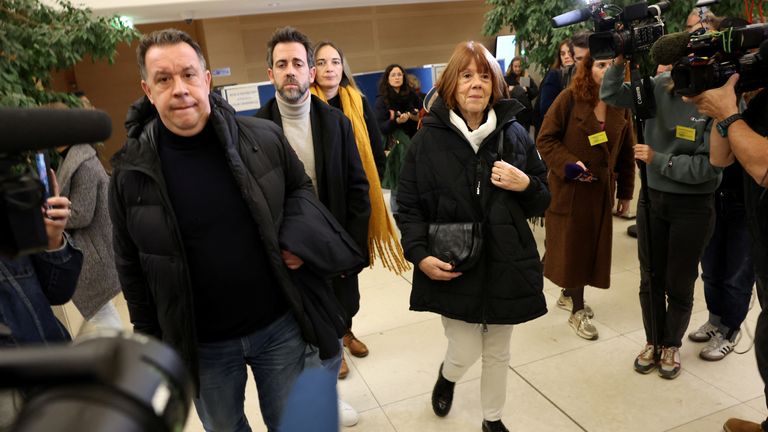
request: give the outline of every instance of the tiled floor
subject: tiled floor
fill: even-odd
[[[724,420],[733,416],[759,421],[767,415],[761,380],[756,369],[753,349],[745,354],[732,354],[721,362],[706,362],[697,358],[701,345],[685,341],[682,350],[683,373],[674,381],[663,380],[657,374],[641,375],[633,371],[632,362],[644,342],[638,297],[639,275],[635,240],[626,235],[626,228],[633,222],[616,218],[614,222],[614,244],[612,286],[609,290],[587,288],[586,299],[596,312],[594,322],[600,333],[599,340],[590,342],[577,337],[566,322],[568,314],[554,305],[560,290],[546,280],[545,289],[549,310],[545,316],[514,328],[506,407],[503,419],[511,431],[667,431],[682,432],[721,431]],[[457,386],[453,409],[446,418],[436,418],[428,401],[446,345],[439,316],[408,311],[411,275],[396,276],[377,266],[361,273],[361,310],[355,318],[354,331],[370,348],[370,356],[360,359],[347,356],[351,372],[338,386],[341,396],[361,413],[360,423],[348,431],[375,432],[480,431],[481,413],[479,403],[479,364],[472,368]],[[255,386],[249,382],[247,393],[247,413],[255,431],[264,431],[259,414]],[[703,324],[707,314],[700,280],[697,285],[691,329]],[[754,328],[759,306],[754,305],[746,322],[750,332]],[[192,411],[187,430],[202,431],[196,416]],[[544,230],[538,226],[534,233],[543,249]],[[745,334],[738,351],[748,349],[751,339]],[[125,311],[124,302],[119,302],[120,310]]]

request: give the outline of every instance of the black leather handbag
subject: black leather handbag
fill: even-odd
[[[443,261],[453,265],[453,271],[462,272],[471,269],[477,262],[481,255],[483,240],[482,223],[476,222],[466,223],[430,223],[428,235],[430,255],[434,256]]]
[[[428,230],[428,252],[439,259],[453,265],[453,271],[463,272],[472,268],[480,258],[483,246],[483,222],[463,222],[461,223],[430,223]],[[499,133],[497,156],[498,161],[502,159],[504,146],[503,142],[504,132]]]

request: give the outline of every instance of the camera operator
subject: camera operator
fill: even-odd
[[[715,15],[706,7],[702,7],[693,9],[687,17],[686,24],[686,32],[691,33],[696,33],[705,32],[711,29],[717,19]]]
[[[714,227],[714,192],[720,181],[720,169],[714,168],[709,164],[708,127],[709,121],[672,91],[673,85],[670,74],[665,72],[651,79],[656,106],[656,117],[647,120],[644,127],[646,143],[635,144],[635,158],[647,164],[647,191],[652,203],[649,218],[644,210],[649,204],[641,197],[638,204],[638,253],[641,265],[640,299],[647,343],[634,362],[634,369],[640,373],[649,373],[658,367],[660,376],[669,379],[677,378],[681,370],[679,349],[690,320],[693,303],[694,284],[698,276],[698,267],[700,258]],[[624,59],[620,56],[606,73],[601,88],[600,96],[606,103],[626,108],[633,108],[633,95],[630,85],[624,82]],[[649,240],[644,234],[649,228],[652,236]]]
[[[754,279],[752,256],[749,250],[750,239],[746,223],[746,213],[744,203],[743,170],[740,164],[734,163],[723,170],[722,181],[715,193],[716,222],[714,232],[701,260],[702,277],[706,302],[709,313],[706,322],[688,335],[689,339],[696,342],[707,342],[698,355],[703,359],[710,361],[719,361],[733,351],[738,341],[741,324],[747,316]],[[747,22],[740,18],[725,17],[721,20],[713,18],[708,20],[720,29],[746,26]]]
[[[745,187],[744,192],[748,226],[752,240],[752,251],[754,264],[758,299],[762,308],[755,332],[755,346],[758,369],[764,382],[768,382],[768,280],[768,201],[763,199],[768,175],[768,142],[765,138],[768,134],[768,92],[763,90],[749,102],[748,108],[743,114],[739,114],[738,99],[734,88],[740,76],[734,73],[723,87],[706,91],[697,96],[684,99],[694,103],[700,112],[713,118],[720,133],[711,135],[710,145],[711,149],[710,160],[713,165],[724,167],[738,160],[748,175],[744,176]],[[726,432],[748,431],[768,431],[768,419],[761,424],[730,418],[723,427]]]
[[[0,350],[25,345],[57,343],[70,340],[70,335],[54,315],[50,306],[63,304],[70,300],[75,290],[83,260],[83,256],[80,250],[74,247],[64,229],[71,214],[70,201],[65,197],[58,196],[58,186],[55,175],[51,173],[53,196],[47,199],[46,206],[43,210],[48,243],[46,251],[13,259],[0,255]],[[13,393],[0,393],[0,430],[12,420],[17,409]]]

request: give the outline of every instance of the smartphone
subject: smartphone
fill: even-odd
[[[38,176],[44,187],[44,198],[47,200],[52,194],[49,177],[49,166],[48,159],[44,152],[39,152],[35,154],[35,163],[38,175]]]

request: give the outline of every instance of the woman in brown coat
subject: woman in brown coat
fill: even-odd
[[[549,169],[548,177],[552,196],[551,204],[545,214],[546,235],[545,239],[544,276],[564,289],[557,306],[571,311],[569,323],[579,337],[591,340],[597,339],[599,333],[590,320],[594,314],[590,308],[584,306],[584,285],[607,289],[610,284],[612,233],[612,209],[615,195],[618,199],[616,210],[620,215],[628,211],[634,185],[633,130],[629,111],[607,105],[599,99],[599,91],[604,73],[610,65],[611,61],[597,61],[588,56],[579,65],[570,86],[559,95],[545,116],[537,142],[537,146]]]

